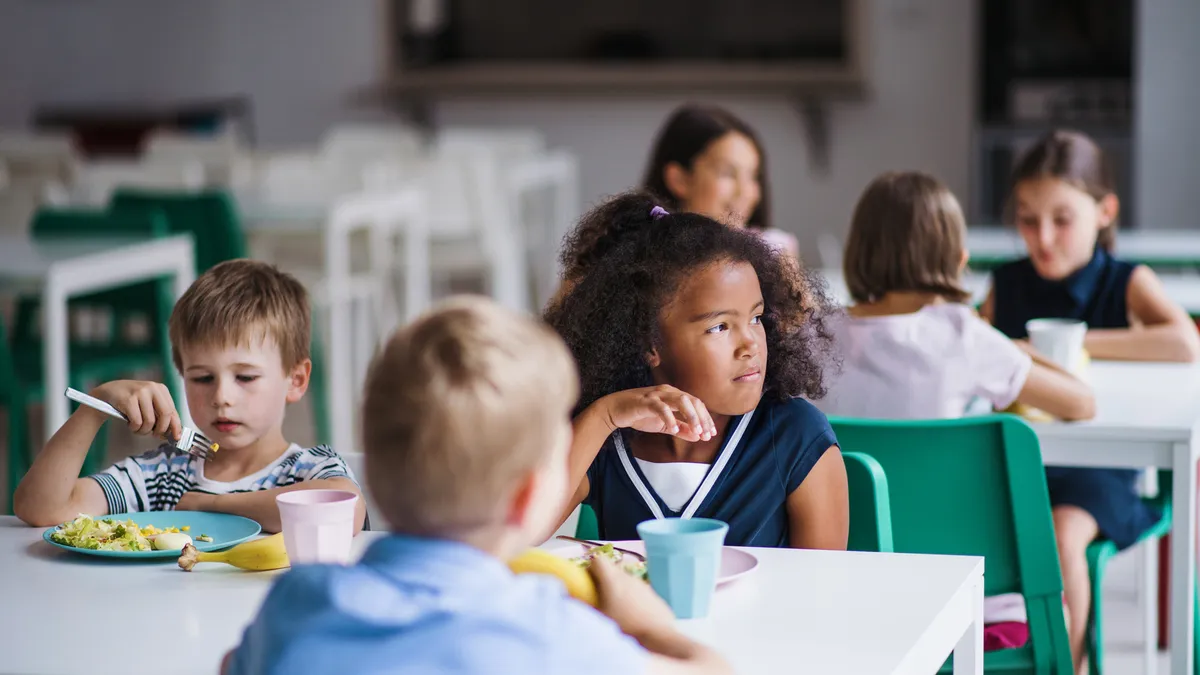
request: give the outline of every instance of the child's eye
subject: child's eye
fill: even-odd
[[[1026,216],[1019,216],[1017,220],[1018,226],[1023,228],[1032,229],[1037,227],[1038,221],[1036,217]]]
[[[761,325],[763,320],[763,314],[759,314],[752,317],[751,322],[752,325]]]
[[[1059,217],[1054,220],[1055,226],[1061,228],[1069,226],[1072,222],[1070,218],[1063,217]]]
[[[716,325],[711,327],[706,330],[706,333],[714,334],[725,331],[727,329],[727,325],[723,323]]]
[[[256,380],[260,377],[256,375],[238,375],[236,378],[239,382],[248,383]]]
[[[202,376],[197,376],[190,378],[191,382],[198,384],[207,384],[213,382],[213,376],[209,375],[204,375]]]

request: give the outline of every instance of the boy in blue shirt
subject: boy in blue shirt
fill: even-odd
[[[567,597],[559,581],[538,575],[513,576],[504,562],[542,539],[553,527],[567,496],[566,467],[571,434],[569,414],[579,392],[570,353],[549,329],[482,299],[460,299],[446,304],[394,336],[376,362],[367,383],[362,414],[367,480],[393,535],[375,542],[356,566],[300,566],[279,579],[238,647],[227,656],[222,670],[231,675],[303,672],[314,673],[412,672],[419,673],[724,673],[729,669],[719,656],[676,632],[670,610],[644,583],[601,563],[593,572],[600,598],[599,612]]]

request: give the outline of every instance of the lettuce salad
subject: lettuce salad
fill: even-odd
[[[628,574],[636,578],[647,579],[646,563],[630,556],[627,561],[625,554],[615,549],[612,543],[607,543],[602,546],[590,548],[585,555],[571,559],[581,567],[586,568],[591,564],[592,559],[599,557],[607,558]]]
[[[121,521],[116,519],[95,519],[87,515],[81,515],[73,520],[60,526],[50,535],[50,539],[56,543],[83,549],[113,551],[136,552],[155,550],[147,537],[156,534],[168,532],[180,532],[179,528],[168,528],[161,530],[152,526],[141,528],[132,520]]]

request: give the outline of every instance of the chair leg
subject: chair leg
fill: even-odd
[[[311,403],[316,440],[316,444],[328,444],[332,442],[332,436],[329,417],[329,405],[326,382],[327,382],[326,364],[324,356],[323,344],[318,331],[314,328],[310,351],[312,365],[309,386],[308,397]]]
[[[1157,668],[1157,626],[1158,620],[1157,571],[1157,539],[1149,539],[1139,544],[1141,559],[1141,586],[1139,594],[1143,612],[1143,625],[1144,675],[1155,675]]]
[[[1103,671],[1103,659],[1104,655],[1103,638],[1103,620],[1102,587],[1104,570],[1107,560],[1103,546],[1093,544],[1087,548],[1087,555],[1090,579],[1092,587],[1091,610],[1089,621],[1089,626],[1085,640],[1085,646],[1087,651],[1089,675],[1101,675]]]
[[[17,399],[9,402],[8,413],[8,479],[5,514],[13,514],[13,500],[16,488],[29,468],[32,458],[28,434],[28,423],[27,416],[28,412],[23,400]]]

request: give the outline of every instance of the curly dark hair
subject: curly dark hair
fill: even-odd
[[[765,302],[764,323],[768,356],[764,392],[780,400],[801,395],[817,399],[825,393],[823,382],[824,367],[832,361],[832,334],[827,322],[835,310],[823,281],[783,254],[776,252],[754,232],[730,228],[699,214],[673,213],[655,219],[650,212],[658,204],[646,193],[629,193],[612,199],[589,212],[566,239],[561,256],[566,278],[563,295],[546,309],[545,319],[567,343],[580,368],[581,394],[576,413],[611,392],[654,385],[645,354],[661,342],[659,314],[692,272],[711,264],[728,261],[749,263],[756,271]]]

